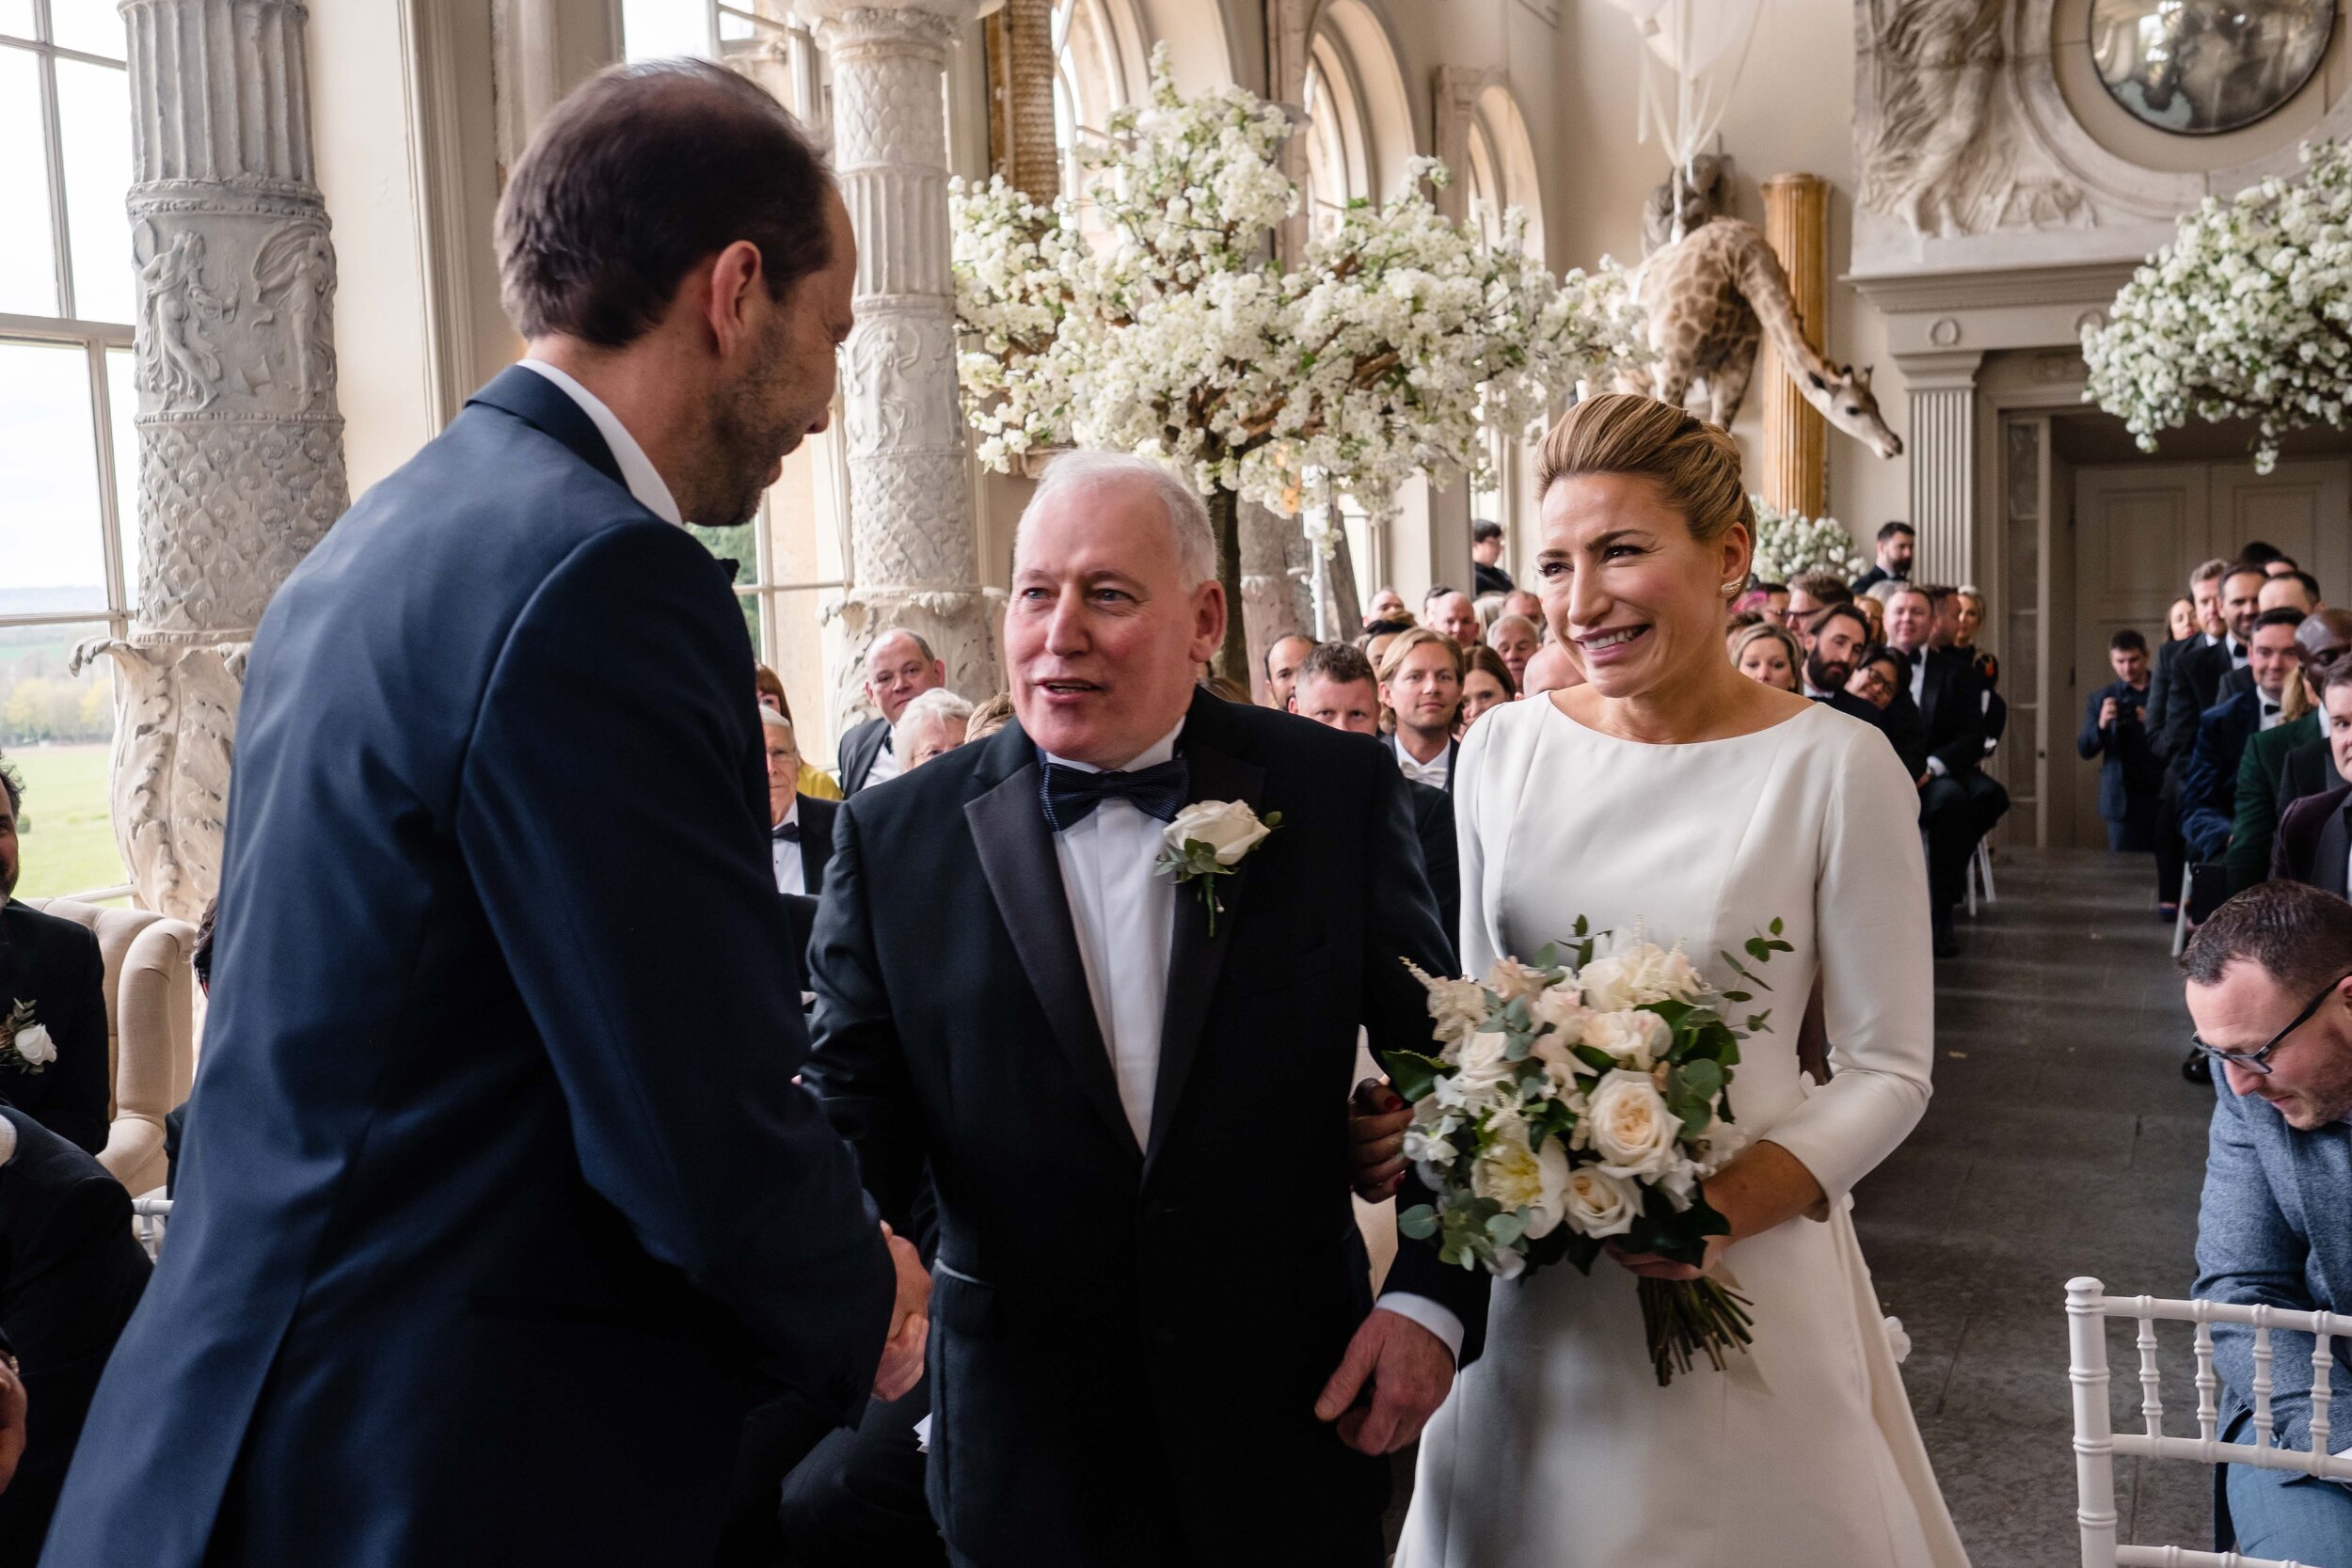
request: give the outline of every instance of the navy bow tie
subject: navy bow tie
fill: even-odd
[[[1083,821],[1105,799],[1125,799],[1136,809],[1163,822],[1171,821],[1186,801],[1189,782],[1186,762],[1181,757],[1136,771],[1089,771],[1049,762],[1043,765],[1041,796],[1042,811],[1050,831],[1059,832]]]
[[[797,819],[775,826],[771,830],[771,840],[795,844],[801,844],[803,836],[801,827]]]

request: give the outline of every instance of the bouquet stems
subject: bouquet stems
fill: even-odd
[[[1668,1281],[1643,1276],[1638,1291],[1658,1385],[1666,1387],[1677,1373],[1687,1373],[1692,1369],[1694,1353],[1703,1353],[1717,1372],[1724,1370],[1724,1352],[1751,1344],[1749,1301],[1711,1278]]]

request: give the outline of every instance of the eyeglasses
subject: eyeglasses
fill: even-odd
[[[2267,1059],[2288,1037],[2312,1019],[2345,979],[2352,979],[2352,972],[2332,980],[2300,1010],[2296,1016],[2257,1051],[2250,1053],[2231,1052],[2210,1046],[2193,1035],[2191,1044],[2195,1052],[2226,1066],[2233,1066],[2259,1075],[2268,1076],[2273,1070]]]

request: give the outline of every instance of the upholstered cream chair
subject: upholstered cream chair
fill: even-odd
[[[98,906],[61,898],[24,900],[27,905],[90,928],[97,936],[103,963],[112,1090],[110,1135],[99,1160],[135,1196],[165,1182],[164,1117],[188,1097],[193,1069],[192,950],[196,932],[189,924],[146,910]]]

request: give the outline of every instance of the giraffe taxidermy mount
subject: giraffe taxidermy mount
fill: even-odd
[[[1883,421],[1870,388],[1868,367],[1837,366],[1809,345],[1784,270],[1758,229],[1736,219],[1718,216],[1647,258],[1634,276],[1634,295],[1646,316],[1652,364],[1619,373],[1616,388],[1650,395],[1729,428],[1747,394],[1762,336],[1769,332],[1782,365],[1802,396],[1830,423],[1888,459],[1901,454],[1904,445]]]

